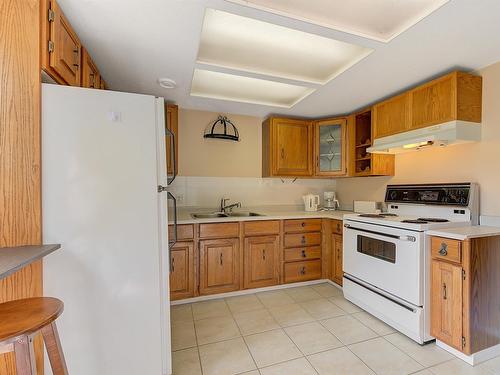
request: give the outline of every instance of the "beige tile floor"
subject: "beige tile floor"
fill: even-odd
[[[341,290],[326,283],[303,287],[299,287],[175,306],[171,307],[173,360],[174,375],[338,375],[360,375],[367,374],[390,375],[414,374],[427,375],[500,375],[500,357],[474,367],[469,366],[433,344],[421,346],[343,298]]]

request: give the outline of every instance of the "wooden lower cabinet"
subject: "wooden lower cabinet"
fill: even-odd
[[[195,265],[194,258],[194,242],[177,242],[171,250],[170,263],[170,292],[171,300],[174,300],[193,297],[195,290],[195,276],[194,269]]]
[[[279,283],[279,235],[267,236],[249,237],[245,238],[244,247],[244,288],[255,288],[275,285]]]
[[[199,242],[200,256],[200,269],[199,292],[202,295],[221,293],[233,291],[239,289],[240,279],[240,259],[239,238],[230,238],[226,239],[203,240]]]
[[[332,263],[331,261],[332,266],[331,271],[331,280],[342,286],[343,281],[343,239],[342,235],[336,234],[332,234],[331,245],[331,257]]]
[[[432,294],[431,311],[432,319],[431,334],[438,339],[459,350],[462,350],[462,322],[463,318],[462,309],[463,298],[462,277],[462,267],[445,262],[432,260]]]
[[[500,296],[499,292],[500,278],[500,236],[490,236],[488,237],[474,238],[461,241],[453,239],[438,237],[431,237],[432,270],[431,275],[431,335],[446,344],[468,355],[473,354],[500,344]]]

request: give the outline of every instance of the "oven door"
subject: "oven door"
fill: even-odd
[[[423,306],[424,295],[423,291],[424,267],[424,233],[378,225],[345,220],[343,249],[344,257],[344,272],[397,297],[417,306]]]

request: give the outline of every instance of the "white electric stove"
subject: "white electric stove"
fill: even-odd
[[[352,214],[344,216],[344,240],[343,244],[344,260],[344,296],[348,299],[421,344],[434,338],[430,334],[430,316],[429,305],[430,283],[430,240],[425,231],[431,229],[453,227],[478,224],[478,185],[471,183],[456,184],[388,185],[385,200],[388,212],[380,214]]]

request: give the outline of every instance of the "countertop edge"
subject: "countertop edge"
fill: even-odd
[[[9,257],[15,258],[16,257],[21,258],[19,262],[15,262],[15,265],[9,267],[7,270],[0,273],[0,279],[8,277],[16,272],[32,263],[37,261],[59,249],[62,246],[59,244],[49,244],[45,245],[33,245],[13,247],[8,247],[0,248],[0,262],[2,258]]]
[[[299,214],[298,213],[282,214],[278,214],[274,215],[270,214],[266,214],[262,216],[249,216],[232,217],[210,218],[196,219],[192,218],[186,219],[178,219],[178,225],[189,224],[216,223],[232,222],[253,221],[281,220],[294,219],[330,219],[343,220],[344,215],[348,214],[352,214],[352,212],[342,211],[337,211],[340,214],[332,214],[335,210],[330,212],[319,212]]]
[[[480,225],[478,226],[459,227],[453,228],[449,228],[430,230],[426,233],[429,234],[427,235],[440,237],[453,239],[462,241],[475,238],[487,237],[500,236],[500,227],[486,226],[482,226]]]

